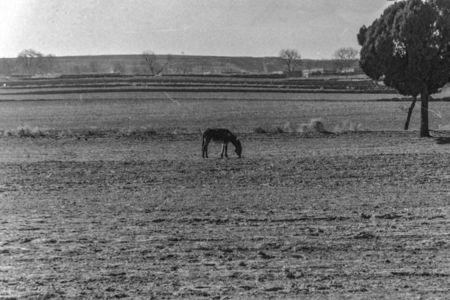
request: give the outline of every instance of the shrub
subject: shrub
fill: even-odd
[[[3,131],[3,135],[7,136],[24,137],[30,137],[34,138],[38,137],[42,137],[53,134],[55,133],[50,131],[52,130],[46,128],[30,127],[26,125],[24,126],[20,126],[15,129]]]
[[[136,128],[105,129],[94,127],[86,129],[73,130],[67,129],[62,130],[36,127],[20,126],[15,129],[0,131],[0,135],[14,137],[24,138],[28,137],[35,138],[81,138],[113,136],[122,137],[127,137],[144,138],[158,134],[155,130],[146,127]]]
[[[287,121],[286,121],[283,126],[283,131],[285,132],[292,133],[290,132],[295,132],[295,130],[294,130],[292,125],[291,122]]]
[[[350,120],[345,120],[341,122],[341,123],[334,126],[334,130],[332,130],[336,133],[353,132],[357,132],[364,131],[363,125],[361,123],[357,123]]]
[[[322,120],[323,119],[317,118],[313,119],[311,119],[309,123],[305,123],[301,124],[297,127],[297,132],[304,133],[309,132],[324,133],[328,133],[328,131],[326,130]]]
[[[313,131],[318,132],[322,132],[320,133],[326,132],[324,125],[321,119],[311,119],[309,126],[312,130]]]
[[[278,126],[276,126],[273,130],[272,132],[275,133],[284,133],[285,131],[282,127]]]
[[[330,133],[326,129],[321,119],[311,119],[309,123],[304,123],[297,126],[289,121],[287,121],[281,126],[269,127],[271,128],[265,127],[260,126],[254,129],[252,132],[261,134],[266,133],[271,133],[275,134],[284,133],[309,133],[313,132],[318,133]]]
[[[262,134],[267,133],[269,132],[260,126],[258,128],[257,126],[254,130],[253,129],[254,133]]]
[[[273,134],[277,134],[286,132],[284,128],[280,126],[270,127],[264,127],[260,126],[255,128],[254,128],[253,132],[255,133],[262,134],[272,133]]]

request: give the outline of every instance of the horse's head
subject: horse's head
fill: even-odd
[[[237,139],[235,145],[235,151],[239,158],[241,158],[242,151],[242,147],[241,143],[239,139]]]

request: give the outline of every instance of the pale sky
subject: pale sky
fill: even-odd
[[[35,49],[45,54],[66,55],[137,54],[147,50],[160,54],[214,55],[225,56],[277,56],[281,48],[296,48],[303,58],[330,58],[337,48],[347,46],[358,48],[356,35],[362,25],[370,25],[391,2],[384,0],[0,0],[0,57],[15,57],[23,49]]]

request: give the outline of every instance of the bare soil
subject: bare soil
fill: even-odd
[[[243,135],[244,158],[219,159],[215,154],[221,147],[211,144],[211,159],[201,159],[200,142],[198,135],[157,136],[145,139],[121,138],[59,139],[0,138],[0,297],[48,299],[55,298],[205,298],[210,299],[239,298],[446,299],[450,293],[450,145],[438,145],[429,139],[416,139],[415,135],[383,132],[306,137],[288,134],[272,135]]]

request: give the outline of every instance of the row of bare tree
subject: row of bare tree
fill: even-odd
[[[16,59],[0,59],[0,74],[15,74],[30,75],[54,73],[60,70],[55,56],[51,55],[45,55],[33,49],[27,49],[20,52]],[[142,61],[141,65],[132,66],[131,73],[146,73],[155,76],[166,72],[169,68],[179,74],[186,74],[192,72],[192,68],[190,68],[186,65],[179,62],[174,64],[172,55],[168,55],[162,58],[151,51],[146,51],[142,53]],[[350,67],[355,61],[359,51],[352,48],[342,48],[337,50],[334,56],[335,60],[335,68],[338,72]],[[301,57],[297,50],[293,49],[282,49],[279,56],[285,62],[285,72],[289,75],[296,74],[300,69]],[[92,61],[85,65],[73,65],[69,66],[68,72],[75,74],[88,73],[95,73],[102,72],[102,68],[97,61]],[[127,68],[120,62],[116,60],[110,67],[108,71],[118,73],[125,73]]]
[[[342,72],[352,67],[354,64],[358,56],[358,52],[356,49],[349,47],[338,48],[334,54],[334,64],[336,72]],[[279,57],[284,61],[286,69],[287,74],[294,74],[298,69],[300,65],[301,61],[301,56],[297,49],[282,49],[279,54]]]
[[[16,59],[13,60],[9,59],[0,59],[0,73],[5,74],[11,74],[15,73],[17,74],[28,75],[43,74],[52,72],[54,68],[56,63],[55,56],[51,55],[45,55],[35,50],[31,49],[25,49],[19,53]]]

